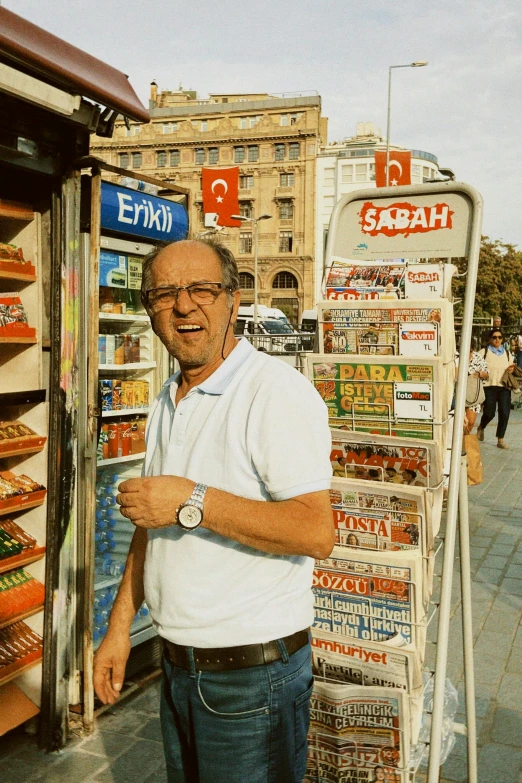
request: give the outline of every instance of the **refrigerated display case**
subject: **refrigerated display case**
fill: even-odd
[[[127,478],[140,476],[145,452],[145,423],[150,404],[171,372],[171,358],[153,331],[140,299],[142,261],[157,244],[184,238],[188,232],[187,191],[180,188],[165,188],[163,183],[149,178],[135,186],[148,188],[149,192],[106,181],[108,177],[129,183],[130,173],[90,159],[91,172],[82,180],[84,211],[82,223],[83,289],[85,293],[83,307],[84,329],[89,338],[85,345],[82,372],[86,384],[80,395],[80,416],[85,425],[80,436],[80,452],[84,454],[82,474],[84,478],[79,487],[79,506],[85,509],[83,534],[85,567],[84,602],[80,615],[82,619],[78,643],[83,649],[83,723],[88,730],[93,727],[95,703],[91,661],[106,632],[108,620],[123,572],[134,528],[131,522],[121,515],[116,500],[119,484]],[[139,611],[131,628],[131,654],[126,673],[158,660],[161,648],[145,603]],[[162,190],[163,196],[154,195],[150,190]]]
[[[118,112],[144,123],[149,115],[121,73],[0,6],[0,261],[0,737],[38,715],[40,744],[49,750],[64,746],[68,734],[70,706],[81,700],[75,645],[78,573],[83,569],[78,543],[78,460],[80,364],[80,214],[81,172],[79,159],[88,155],[90,133],[110,135]]]

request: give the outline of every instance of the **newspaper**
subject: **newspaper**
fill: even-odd
[[[320,345],[324,353],[391,355],[426,358],[440,356],[445,362],[455,357],[455,337],[452,306],[446,299],[435,300],[411,300],[399,302],[387,301],[365,301],[361,302],[343,301],[335,302],[329,301],[317,303],[318,320],[320,327]]]
[[[353,301],[411,299],[444,299],[452,300],[451,285],[453,276],[458,270],[455,265],[440,262],[422,263],[400,259],[395,259],[384,261],[356,261],[334,256],[326,276],[326,299],[338,301]]]
[[[373,480],[402,485],[411,485],[436,488],[442,480],[443,455],[441,453],[440,442],[426,441],[421,444],[417,440],[401,438],[399,443],[397,438],[356,432],[349,432],[332,429],[332,450],[330,456],[334,477],[355,478],[362,480]]]
[[[368,686],[382,686],[402,689],[412,693],[422,686],[422,675],[419,657],[415,651],[405,648],[395,648],[383,643],[350,639],[316,628],[312,628],[312,659],[314,675],[318,678]]]
[[[314,608],[314,627],[345,636],[391,644],[398,647],[408,645],[420,651],[424,650],[426,617],[424,607],[422,561],[420,553],[386,553],[375,553],[368,550],[353,550],[336,545],[330,557],[316,564],[313,576]]]
[[[405,783],[408,779],[407,768],[410,750],[410,724],[408,699],[402,690],[379,687],[363,687],[316,681],[311,700],[309,743],[306,775],[304,781],[310,783],[374,783],[381,780],[390,783]]]
[[[358,357],[322,354],[307,354],[305,358],[305,369],[307,376],[317,389],[327,405],[331,427],[347,426],[352,430],[432,440],[441,438],[441,425],[447,420],[454,389],[454,364],[444,364],[440,358],[424,359],[381,356]]]

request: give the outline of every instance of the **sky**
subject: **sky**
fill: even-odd
[[[361,4],[360,0],[214,0],[38,0],[0,0],[5,7],[126,73],[142,101],[147,107],[150,81],[155,80],[160,90],[194,89],[202,99],[210,93],[266,92],[272,94],[315,91],[322,97],[322,112],[329,120],[328,141],[354,136],[357,122],[372,122],[386,134],[388,67],[423,60],[429,61],[428,67],[396,69],[392,75],[391,143],[436,154],[440,166],[453,168],[457,179],[475,187],[484,197],[483,233],[496,240],[522,246],[522,173],[520,135],[522,115],[522,5],[518,0],[375,0]]]

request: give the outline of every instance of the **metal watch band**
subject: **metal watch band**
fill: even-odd
[[[184,505],[191,504],[189,505],[194,505],[198,508],[203,512],[203,503],[204,499],[208,486],[198,482],[195,486],[191,495]]]

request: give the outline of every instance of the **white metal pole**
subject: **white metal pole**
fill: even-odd
[[[253,219],[254,227],[254,333],[258,333],[258,219]]]
[[[386,186],[389,187],[389,163],[390,141],[390,128],[391,106],[391,88],[392,70],[392,66],[389,67],[388,92],[387,119],[386,149]]]
[[[459,497],[459,536],[460,558],[461,602],[463,631],[464,674],[466,711],[468,783],[477,783],[478,774],[477,763],[477,746],[475,696],[472,619],[471,582],[468,496],[466,457],[464,453],[461,458]]]
[[[446,528],[438,624],[437,651],[434,681],[433,709],[430,738],[430,753],[427,783],[438,783],[440,763],[445,682],[447,665],[452,584],[460,474],[467,373],[468,368],[480,247],[483,205],[483,201],[479,193],[466,185],[469,197],[473,202],[472,219],[461,335],[459,369],[455,400],[455,410],[449,483]]]

